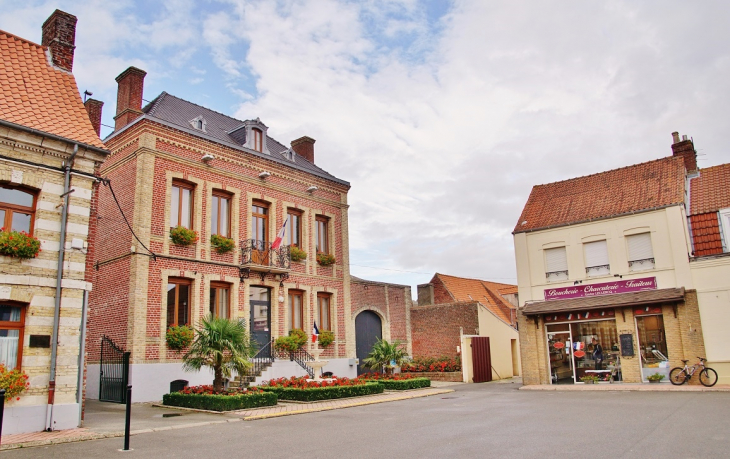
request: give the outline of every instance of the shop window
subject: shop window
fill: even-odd
[[[170,226],[172,228],[179,226],[192,230],[193,199],[194,185],[185,182],[173,180],[172,184],[171,193]]]
[[[25,232],[32,235],[36,201],[36,194],[27,190],[19,188],[2,185],[0,188],[0,224],[5,230],[12,231]]]
[[[328,232],[329,222],[329,218],[325,217],[326,216],[317,215],[315,220],[316,222],[316,252],[328,254],[329,252],[329,237]]]
[[[545,252],[546,276],[547,281],[550,282],[564,281],[568,279],[568,271],[566,247],[557,247],[559,248],[546,249]]]
[[[288,294],[289,324],[289,330],[296,329],[303,329],[303,292],[298,290],[289,290]]]
[[[286,234],[287,238],[287,244],[296,247],[301,248],[301,242],[302,238],[301,233],[301,228],[302,212],[295,209],[288,209],[288,214],[289,222],[287,226]]]
[[[213,317],[218,318],[227,319],[231,318],[230,309],[230,284],[219,282],[211,282],[210,291],[210,313]]]
[[[630,271],[641,271],[654,268],[655,264],[653,253],[650,233],[643,233],[641,234],[631,235],[626,237],[628,249],[628,262]]]
[[[190,325],[190,299],[191,281],[187,279],[175,278],[169,278],[167,286],[167,326]]]
[[[26,306],[3,303],[0,306],[0,363],[9,369],[20,369],[22,358],[22,348]]]
[[[622,380],[619,353],[618,335],[615,320],[596,320],[557,324],[547,324],[546,329],[548,339],[549,359],[552,384],[570,384],[581,382],[581,378],[590,375],[596,376],[600,381]],[[584,317],[591,316],[584,313],[575,313],[570,316]]]
[[[663,315],[636,316],[636,324],[638,335],[638,341],[639,353],[641,358],[642,374],[642,379],[647,381],[647,377],[656,373],[665,374],[665,380],[668,381],[670,368],[669,363],[669,358],[666,341],[666,336],[663,319]]]
[[[610,274],[610,267],[606,240],[603,240],[584,244],[584,249],[586,268],[586,274],[590,277],[608,275]]]
[[[327,293],[318,293],[317,296],[318,307],[317,322],[318,328],[321,330],[331,330],[331,294]]]
[[[231,221],[230,217],[231,201],[231,194],[218,190],[213,190],[212,197],[211,228],[211,234],[217,235],[230,238],[231,231],[230,227]]]

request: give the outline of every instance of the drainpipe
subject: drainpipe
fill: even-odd
[[[72,164],[78,151],[78,144],[74,144],[74,149],[72,155],[66,162],[64,166],[64,184],[63,203],[61,219],[57,272],[55,301],[51,356],[48,398],[46,430],[53,431],[53,411],[55,395],[57,354],[58,346],[63,272],[63,267],[65,251],[65,245],[67,221],[70,190],[70,177]]]
[[[77,402],[79,405],[79,410],[78,425],[81,425],[83,413],[83,400],[84,392],[83,388],[85,367],[85,350],[86,328],[88,312],[88,302],[89,292],[85,290],[83,294],[82,313],[82,320],[80,332],[80,343],[78,365],[77,396]]]

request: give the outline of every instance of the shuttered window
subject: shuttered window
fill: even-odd
[[[586,272],[588,276],[598,276],[610,274],[609,260],[606,241],[604,240],[584,244],[584,248],[586,267]]]
[[[642,233],[634,235],[627,236],[628,254],[629,267],[631,271],[639,271],[654,268],[654,259],[651,241],[651,237],[650,233]]]
[[[568,270],[566,248],[564,247],[554,248],[545,250],[546,278],[549,281],[562,281],[568,279]]]

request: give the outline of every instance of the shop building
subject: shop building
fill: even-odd
[[[690,140],[679,141],[676,133],[672,156],[592,175],[534,187],[514,230],[519,297],[518,319],[524,384],[580,383],[582,377],[593,375],[604,381],[647,382],[647,377],[656,373],[665,375],[683,359],[695,360],[706,353],[703,324],[722,318],[714,313],[703,314],[691,267],[692,239],[687,217],[692,178],[703,174],[696,167],[696,153]]]
[[[114,132],[105,140],[112,153],[100,172],[112,185],[99,188],[99,225],[93,272],[97,286],[92,294],[89,322],[88,397],[99,398],[102,339],[106,337],[130,354],[130,382],[135,387],[133,401],[160,400],[174,380],[186,380],[190,385],[210,384],[213,375],[206,370],[194,374],[182,371],[182,352],[168,348],[165,330],[178,325],[197,327],[205,315],[245,320],[254,339],[262,347],[296,327],[310,334],[315,320],[320,330],[334,331],[336,341],[322,354],[330,363],[323,369],[342,376],[355,376],[355,326],[351,310],[347,203],[348,183],[326,172],[315,162],[314,139],[302,136],[287,147],[268,135],[268,127],[259,119],[238,120],[163,92],[142,108],[145,72],[132,66],[116,78],[119,85]],[[171,229],[179,227],[197,232],[197,240],[189,245],[176,244],[171,238]],[[235,241],[235,250],[220,254],[212,240],[216,236]],[[285,240],[279,248],[272,244],[284,222],[288,221]],[[301,260],[293,261],[291,255],[293,246],[307,253]],[[332,255],[333,264],[318,263],[317,255]],[[116,201],[134,230],[133,236],[121,216]]]

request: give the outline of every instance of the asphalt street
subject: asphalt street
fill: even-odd
[[[518,391],[518,384],[472,384],[453,386],[456,392],[432,397],[256,421],[247,421],[141,434],[131,437],[131,452],[119,452],[124,439],[116,438],[2,452],[7,459],[34,458],[210,458],[233,457],[261,458],[386,457],[411,458],[497,458],[669,458],[730,457],[730,393],[662,392],[545,392]]]

